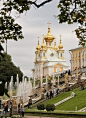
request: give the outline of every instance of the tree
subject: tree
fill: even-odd
[[[16,80],[17,73],[19,76],[20,82],[22,79],[23,74],[18,66],[17,68],[12,61],[11,56],[6,54],[7,53],[3,53],[3,57],[4,56],[3,58],[0,54],[0,81],[2,82],[0,86],[0,94],[4,94],[4,89],[6,92],[5,92],[7,96],[7,91],[5,88],[5,82],[8,82],[9,83],[12,75],[14,79],[13,80],[14,83]]]
[[[53,104],[47,104],[46,106],[46,110],[49,111],[50,111],[50,112],[55,110],[55,105]],[[51,114],[51,118],[52,118],[52,112]]]
[[[7,53],[2,54],[4,55],[4,59],[1,55],[0,58],[0,81],[7,82],[5,81],[9,82],[11,78],[12,75],[14,78],[13,82],[14,81],[15,83],[16,79],[16,75],[18,74],[21,82],[23,74],[22,72],[21,72],[19,67],[16,67],[14,63],[12,61],[11,56],[6,54]]]
[[[49,2],[53,1],[51,0],[46,0],[42,2],[39,4],[37,4],[37,0],[32,1],[28,0],[6,0],[4,1],[0,0],[2,4],[2,8],[0,10],[0,41],[1,43],[4,42],[9,39],[12,39],[16,41],[19,39],[23,39],[24,37],[23,38],[22,27],[18,24],[16,23],[16,19],[23,13],[28,11],[29,9],[30,11],[30,7],[33,5],[38,8]],[[17,17],[13,17],[12,14],[13,13],[15,12],[15,16]],[[0,50],[1,52],[1,48],[0,46]]]
[[[59,21],[59,23],[65,23],[72,24],[77,23],[78,24],[78,28],[76,29],[75,30],[76,35],[79,40],[79,44],[83,46],[85,46],[86,38],[86,0],[60,0],[58,7],[60,10],[60,14],[57,14],[59,15],[55,17],[58,17]]]
[[[44,104],[38,104],[37,107],[38,110],[44,110],[45,108]],[[41,118],[41,111],[40,113],[40,118]]]

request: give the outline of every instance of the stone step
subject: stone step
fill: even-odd
[[[72,95],[62,100],[61,101],[54,104],[56,106],[61,104],[74,97],[74,95]]]
[[[78,111],[82,112],[85,112],[86,111],[86,107],[83,108]]]

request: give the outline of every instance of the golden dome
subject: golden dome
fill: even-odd
[[[39,40],[38,39],[38,44],[36,48],[38,50],[42,49],[41,48],[39,44]]]
[[[54,49],[57,50],[56,41],[54,43]]]
[[[64,48],[63,47],[62,43],[61,42],[61,34],[60,37],[60,43],[58,47],[60,49]]]
[[[50,30],[50,26],[48,26],[48,32],[46,36],[44,38],[46,42],[51,42],[56,38],[51,34]],[[48,24],[50,24],[49,22]]]
[[[46,46],[44,42],[44,38],[43,41],[43,42],[41,46],[43,48],[47,47]]]

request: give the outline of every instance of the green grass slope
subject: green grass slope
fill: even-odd
[[[62,110],[75,111],[76,106],[77,106],[77,110],[79,110],[83,108],[84,107],[86,107],[86,90],[81,91],[80,88],[78,88],[72,91],[75,92],[76,96],[73,98],[57,106],[56,107],[57,110]],[[66,92],[63,94],[68,94],[71,92]],[[60,98],[62,96],[61,94]],[[57,98],[58,98],[58,97],[57,96]]]
[[[86,90],[82,90],[81,92],[80,87],[76,89],[71,91],[62,93],[51,99],[45,101],[44,103],[45,105],[50,104],[54,104],[64,99],[69,96],[70,96],[72,91],[75,92],[76,96],[75,94],[75,97],[57,106],[56,105],[56,110],[61,110],[74,111],[75,111],[77,106],[77,110],[79,110],[83,108],[84,107],[86,107]],[[37,109],[35,108],[37,107],[33,108],[33,109]]]

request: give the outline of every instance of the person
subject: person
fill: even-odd
[[[84,89],[85,84],[83,80],[81,83],[81,90],[85,90]]]
[[[46,99],[49,99],[49,93],[47,91],[46,95]]]
[[[53,94],[51,89],[50,94],[50,99],[53,98]]]
[[[18,113],[20,113],[20,102],[18,105]]]
[[[32,106],[32,99],[30,98],[28,103],[28,107],[29,109],[31,104]]]
[[[53,91],[53,95],[55,98],[56,94],[56,89],[54,89]]]
[[[5,115],[8,111],[8,103],[5,107],[4,112],[5,110]]]
[[[82,90],[86,89],[85,88],[85,81],[82,81]]]
[[[21,114],[23,118],[24,116],[24,108],[25,107],[21,106]]]
[[[59,92],[59,88],[57,88],[56,92],[57,96]]]

